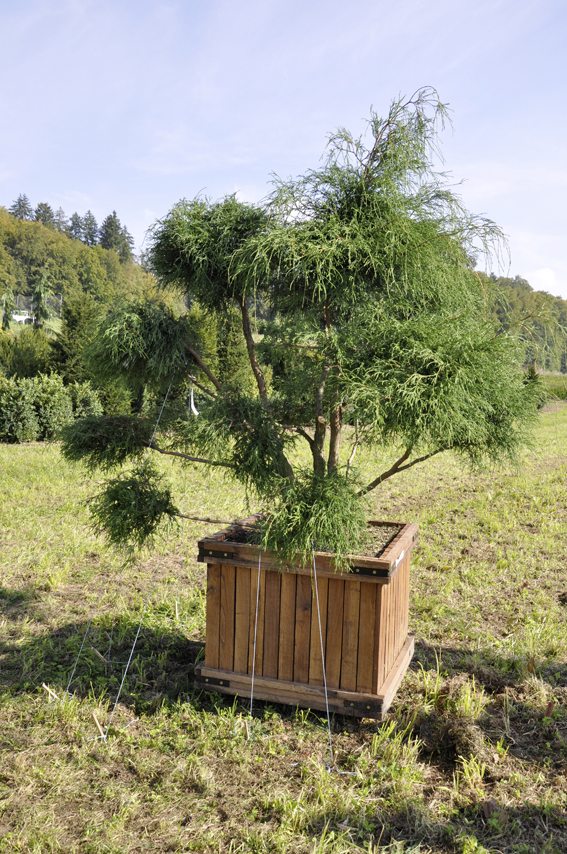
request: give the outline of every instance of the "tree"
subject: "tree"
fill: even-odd
[[[77,212],[74,212],[71,216],[69,222],[67,232],[70,237],[77,240],[84,240],[83,220]]]
[[[3,309],[2,330],[9,331],[12,318],[12,316],[16,310],[16,305],[13,292],[11,287],[8,287],[5,292],[3,300]]]
[[[94,247],[99,241],[99,228],[96,219],[89,209],[82,220],[82,240],[87,246]]]
[[[45,226],[54,229],[55,227],[55,215],[51,207],[48,203],[39,203],[36,208],[34,214],[34,219],[39,222],[40,222]]]
[[[44,326],[45,321],[49,319],[49,312],[47,304],[47,299],[51,294],[47,269],[45,268],[37,275],[32,295],[32,303],[33,325],[36,330]]]
[[[539,391],[521,373],[521,348],[514,333],[500,327],[491,314],[490,292],[471,268],[470,259],[482,251],[499,251],[503,234],[490,220],[470,214],[432,163],[439,127],[447,113],[433,89],[424,89],[407,100],[395,100],[385,120],[371,113],[369,145],[342,128],[331,137],[324,166],[291,181],[278,181],[266,206],[246,205],[229,196],[216,203],[204,198],[180,202],[152,229],[150,261],[162,288],[175,288],[212,315],[227,317],[237,309],[256,392],[222,381],[204,358],[198,329],[154,303],[133,304],[104,319],[93,343],[92,363],[157,396],[175,378],[174,397],[150,446],[205,465],[223,466],[264,509],[263,538],[267,547],[280,549],[285,556],[309,552],[313,542],[343,555],[358,549],[365,525],[365,497],[382,482],[437,454],[452,450],[475,464],[513,459],[535,418]],[[67,430],[64,455],[108,470],[149,446],[149,423],[134,417],[127,423],[83,422]],[[135,510],[132,482],[147,491],[150,475],[145,470],[142,481],[131,475],[112,479],[92,505],[98,522],[117,542],[132,537],[139,542],[152,533],[161,514],[152,515],[152,526]],[[392,456],[387,467],[361,482],[352,465],[359,444],[386,449]],[[182,376],[197,388],[199,417],[184,415],[179,384]],[[312,461],[307,468],[290,455],[297,442],[305,443]],[[163,485],[155,481],[155,503],[166,508]],[[340,458],[341,440],[349,438],[348,463]],[[256,305],[261,304],[264,320],[257,322]],[[161,515],[174,514],[170,503]]]
[[[61,207],[55,212],[54,219],[54,225],[57,231],[64,234],[68,232],[69,224],[66,215]]]
[[[115,210],[113,213],[105,218],[101,227],[100,234],[100,244],[103,248],[113,250],[117,253],[122,263],[126,263],[132,260],[133,256],[133,239],[126,228],[122,226]]]
[[[8,210],[8,212],[18,219],[25,220],[33,220],[33,210],[26,194],[22,195],[19,195],[17,199]]]

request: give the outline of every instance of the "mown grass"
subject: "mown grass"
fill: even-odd
[[[194,691],[192,670],[204,651],[204,568],[195,561],[197,538],[216,527],[186,520],[154,552],[127,566],[90,532],[84,500],[94,487],[81,470],[63,462],[55,445],[0,446],[0,852],[331,852],[421,852],[540,854],[567,851],[567,453],[567,406],[543,412],[535,443],[520,469],[469,474],[453,457],[437,458],[386,483],[373,500],[375,518],[419,521],[421,540],[413,558],[410,625],[417,638],[415,658],[385,723],[334,717],[331,730],[337,766],[330,771],[326,723],[319,714],[256,702],[250,739],[246,739],[248,703]],[[164,462],[183,498],[184,513],[230,520],[246,512],[244,496],[215,473],[179,469]],[[128,654],[147,603],[142,629],[106,743],[99,739],[93,713],[106,729]],[[90,617],[93,622],[71,686],[72,697],[59,703],[41,685],[45,683],[62,698]],[[375,474],[381,461],[360,458],[361,475]],[[95,650],[114,661],[106,666]]]

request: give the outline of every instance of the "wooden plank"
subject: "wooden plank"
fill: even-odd
[[[309,684],[324,685],[323,672],[323,663],[321,655],[321,635],[324,652],[326,640],[327,622],[328,578],[317,578],[317,587],[319,603],[320,623],[317,607],[317,601],[315,595],[315,589],[313,589],[313,599],[311,619],[311,636],[310,651],[309,674]]]
[[[372,693],[373,679],[374,649],[376,613],[376,597],[377,589],[375,585],[360,582],[360,610],[358,644],[358,655],[356,685],[357,692]]]
[[[404,644],[392,666],[389,674],[383,685],[379,695],[382,705],[382,712],[385,713],[388,709],[408,667],[414,652],[414,637],[410,635],[406,639]]]
[[[234,638],[235,616],[235,567],[229,566],[221,566],[220,577],[221,584],[220,599],[219,642],[219,668],[225,670],[232,670],[234,666]]]
[[[207,590],[206,595],[207,599],[206,614],[206,637],[205,662],[207,667],[219,667],[219,631],[220,609],[220,567],[215,565],[208,565],[207,570]]]
[[[266,571],[262,570],[260,573],[258,603],[258,614],[256,634],[256,646],[255,675],[261,675],[263,663],[263,644],[264,622],[265,587],[266,577]],[[251,570],[250,601],[249,641],[248,672],[252,674],[255,630],[257,595],[258,587],[258,570]]]
[[[383,586],[377,590],[377,599],[375,629],[375,652],[373,668],[373,676],[372,693],[379,693],[385,678],[386,632],[388,599],[391,586]]]
[[[281,576],[279,572],[266,572],[265,598],[263,665],[262,670],[263,676],[277,678],[278,671],[279,634],[280,612],[280,584]]]
[[[248,669],[250,605],[251,569],[239,566],[236,570],[236,595],[234,645],[234,670],[238,672],[247,673]]]
[[[344,593],[345,581],[339,578],[328,579],[328,599],[326,645],[326,668],[327,684],[329,688],[339,688],[340,684],[342,649],[343,614],[344,604]]]
[[[285,572],[281,577],[280,610],[278,665],[278,678],[284,680],[293,681],[295,629],[296,597],[296,576]]]
[[[309,663],[312,595],[311,586],[311,577],[303,575],[298,575],[296,585],[295,645],[294,652],[294,682],[307,683],[309,679]]]
[[[359,623],[360,601],[360,582],[345,581],[343,624],[343,637],[340,688],[347,691],[356,691]]]

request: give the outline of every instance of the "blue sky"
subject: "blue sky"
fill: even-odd
[[[181,197],[191,198],[201,191],[215,198],[234,191],[247,201],[259,201],[269,190],[270,174],[295,175],[317,166],[329,132],[341,125],[362,133],[371,106],[383,116],[393,98],[431,84],[451,108],[454,128],[441,135],[446,169],[451,172],[469,209],[493,218],[508,235],[512,263],[495,272],[524,276],[533,286],[567,298],[567,51],[567,4],[562,0],[428,0],[349,0],[186,0],[182,3],[141,0],[0,0],[0,203],[9,206],[19,193],[26,193],[33,205],[43,200],[67,213],[92,211],[100,222],[114,208],[141,248],[146,229]]]

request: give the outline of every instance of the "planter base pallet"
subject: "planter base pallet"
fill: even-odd
[[[231,528],[199,543],[199,560],[207,562],[207,610],[205,663],[195,671],[195,685],[205,690],[250,697],[255,634],[256,642],[254,697],[275,702],[325,710],[321,639],[323,644],[329,705],[332,712],[379,719],[386,713],[413,655],[413,638],[408,637],[408,614],[410,554],[417,538],[417,525],[400,525],[400,532],[379,558],[356,557],[353,572],[335,572],[330,555],[316,554],[317,580],[321,634],[312,568],[287,566],[278,561],[274,555],[262,554],[258,591],[258,546],[230,542]]]

